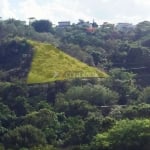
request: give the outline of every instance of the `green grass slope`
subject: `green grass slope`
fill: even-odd
[[[28,84],[38,83],[42,83],[51,82],[59,80],[65,80],[77,78],[83,78],[98,77],[103,78],[107,77],[107,74],[102,71],[98,70],[97,68],[91,67],[66,54],[60,50],[49,44],[36,42],[34,41],[28,41],[33,47],[34,48],[34,52],[33,59],[32,61],[30,70],[28,74],[27,81]]]

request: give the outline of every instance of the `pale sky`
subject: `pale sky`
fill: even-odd
[[[121,22],[126,22],[135,24],[137,23],[145,20],[150,21],[150,0],[1,0],[0,5],[1,7],[0,12],[0,16],[4,19],[13,18],[23,20],[28,20],[26,19],[30,17],[34,17],[37,19],[47,19],[51,21],[56,24],[57,24],[58,21],[70,21],[74,23],[78,22],[79,19],[83,19],[84,21],[88,21],[93,22],[93,18],[98,24],[102,24],[104,22],[116,23]]]

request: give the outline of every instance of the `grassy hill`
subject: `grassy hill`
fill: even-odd
[[[98,70],[97,68],[91,67],[66,54],[60,50],[49,44],[36,42],[34,41],[28,41],[33,47],[34,51],[33,58],[30,70],[27,78],[27,82],[28,84],[39,83],[43,83],[50,82],[58,80],[63,80],[77,78],[83,78],[98,77],[102,78],[107,77],[107,74],[102,71]]]

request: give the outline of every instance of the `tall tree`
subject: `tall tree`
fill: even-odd
[[[49,20],[36,20],[38,21],[34,21],[32,24],[32,25],[37,32],[52,32],[53,31],[52,24]]]

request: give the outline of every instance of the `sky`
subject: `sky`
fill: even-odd
[[[1,0],[0,5],[1,6],[0,13],[0,17],[2,17],[2,19],[14,18],[15,19],[26,20],[26,22],[29,17],[35,17],[37,20],[42,19],[47,19],[54,23],[55,24],[60,21],[71,21],[71,23],[77,23],[79,19],[83,19],[84,21],[88,21],[92,22],[93,20],[97,22],[98,24],[102,24],[104,22],[114,23],[125,22],[136,24],[140,22],[145,20],[149,21],[150,19],[150,0]]]

